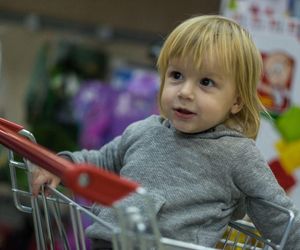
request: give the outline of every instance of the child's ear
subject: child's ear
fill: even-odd
[[[238,96],[233,104],[230,111],[232,115],[233,114],[236,114],[242,109],[243,105],[242,99]]]

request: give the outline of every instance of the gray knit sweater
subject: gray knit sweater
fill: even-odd
[[[185,134],[175,130],[169,122],[158,116],[152,116],[144,120],[134,123],[127,128],[123,134],[98,150],[83,150],[79,152],[62,152],[61,154],[69,157],[76,163],[87,162],[118,173],[121,175],[139,182],[148,192],[153,200],[161,234],[165,237],[194,243],[205,246],[213,246],[222,235],[230,220],[241,218],[247,213],[264,236],[276,241],[280,239],[286,219],[283,215],[271,211],[248,201],[247,197],[262,198],[293,210],[296,214],[296,221],[288,241],[288,245],[285,249],[300,249],[300,221],[299,212],[293,207],[292,203],[283,190],[278,184],[267,164],[256,147],[254,141],[247,138],[237,132],[220,125],[210,131],[194,134]],[[94,224],[87,229],[87,237],[94,238],[110,239],[110,234],[98,224]],[[115,224],[114,212],[109,208],[95,206],[93,212],[111,224]],[[143,206],[143,201],[136,195],[122,201],[128,205]]]

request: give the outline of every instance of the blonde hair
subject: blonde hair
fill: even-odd
[[[185,21],[175,28],[167,38],[162,47],[157,63],[158,70],[160,75],[161,83],[159,95],[159,104],[162,116],[163,114],[161,100],[162,93],[164,86],[165,76],[170,58],[183,58],[187,56],[192,55],[193,62],[196,67],[200,68],[205,55],[215,57],[226,75],[231,76],[236,86],[237,93],[243,105],[241,110],[236,115],[230,115],[228,119],[225,123],[228,127],[238,130],[248,137],[255,139],[257,135],[260,124],[260,111],[265,110],[259,99],[257,92],[257,85],[260,79],[262,71],[262,61],[260,53],[254,44],[248,32],[235,22],[225,17],[212,15],[191,18]]]

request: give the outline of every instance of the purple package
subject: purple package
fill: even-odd
[[[81,129],[79,137],[79,142],[80,146],[87,149],[98,148],[107,142],[111,139],[111,135],[110,131],[115,99],[116,101],[116,91],[114,91],[110,85],[97,81],[93,81],[82,84],[82,85],[74,99],[73,105],[74,107],[74,116],[76,120],[80,125]]]
[[[133,70],[131,73],[131,79],[126,79],[126,87],[119,91],[118,98],[115,104],[114,114],[112,128],[112,135],[115,136],[120,135],[127,126],[133,122],[143,119],[149,115],[158,113],[157,99],[157,95],[159,86],[159,79],[157,74],[151,71],[141,70]]]

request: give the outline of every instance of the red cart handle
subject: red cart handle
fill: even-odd
[[[7,120],[6,119],[0,118],[0,125],[2,125],[8,129],[10,129],[12,131],[16,132],[16,133],[25,128],[22,126]]]
[[[17,128],[22,128],[18,125],[14,126],[11,122],[5,123],[1,118],[0,131],[0,143],[24,157],[33,163],[60,177],[64,184],[76,193],[88,199],[99,203],[103,205],[110,206],[115,202],[136,191],[139,186],[136,182],[130,181],[115,174],[88,164],[74,164],[58,156],[42,146],[32,142],[21,136],[16,133]],[[9,128],[3,126],[4,122]]]

